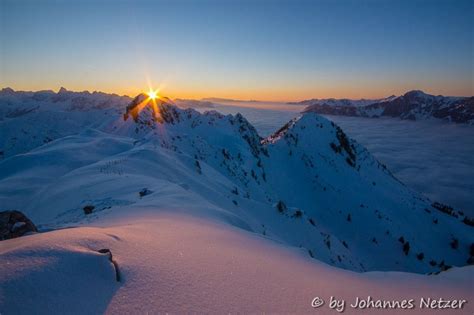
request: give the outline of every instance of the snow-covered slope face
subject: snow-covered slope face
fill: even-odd
[[[370,295],[374,300],[399,301],[413,299],[409,314],[434,314],[433,308],[420,307],[421,299],[467,300],[462,309],[443,309],[440,314],[470,314],[474,311],[472,283],[474,267],[454,268],[435,276],[408,274],[397,272],[356,273],[332,267],[311,259],[304,250],[291,249],[258,235],[225,225],[187,216],[173,215],[137,215],[137,209],[128,207],[129,217],[119,223],[108,216],[95,222],[101,227],[80,227],[24,237],[3,242],[0,247],[0,306],[3,314],[163,314],[168,313],[185,314],[189,313],[220,314],[232,313],[243,314],[265,313],[278,314],[339,314],[329,308],[330,295],[346,301],[343,314],[407,314],[407,310],[399,308],[387,309],[385,313],[379,308],[354,309],[349,306],[359,297],[366,300]],[[99,249],[110,249],[118,269],[109,261],[107,254],[98,253]],[[310,305],[316,296],[327,302],[316,310]],[[116,269],[120,273],[120,282],[116,281]]]
[[[305,112],[313,112],[325,114],[351,116],[374,117],[386,116],[412,120],[429,119],[441,119],[458,123],[463,123],[474,124],[474,97],[450,97],[430,95],[418,90],[415,90],[398,97],[392,97],[382,100],[377,100],[361,105],[354,103],[343,104],[316,103],[310,103]]]
[[[2,136],[0,138],[0,159],[27,152],[35,148],[62,137],[79,133],[88,128],[98,128],[114,116],[123,112],[126,105],[132,100],[128,97],[124,97],[112,94],[107,94],[99,92],[72,92],[63,88],[57,93],[50,91],[28,92],[16,92],[8,88],[0,90],[0,128]]]
[[[15,155],[0,162],[0,203],[6,208],[23,210],[42,229],[93,223],[119,217],[137,216],[141,213],[180,213],[226,223],[247,231],[264,235],[289,246],[302,248],[309,256],[336,266],[356,271],[379,270],[400,270],[418,272],[435,272],[452,265],[463,266],[470,259],[474,237],[469,221],[461,214],[440,205],[432,206],[430,201],[411,191],[396,179],[362,147],[347,137],[341,129],[329,121],[313,113],[308,113],[292,121],[267,139],[262,139],[244,117],[238,114],[225,116],[214,111],[201,114],[192,109],[179,109],[165,98],[150,102],[145,95],[138,95],[121,114],[112,110],[97,128],[83,127],[80,132],[48,143],[25,154]],[[83,208],[89,205],[94,206],[93,214],[85,215]],[[100,115],[104,113],[88,111],[86,116]]]

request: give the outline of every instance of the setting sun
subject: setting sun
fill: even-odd
[[[151,90],[147,93],[149,97],[149,98],[153,100],[159,97],[158,94],[158,92],[156,91],[154,91],[150,89]]]

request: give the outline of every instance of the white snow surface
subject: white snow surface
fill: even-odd
[[[386,165],[394,175],[411,188],[434,200],[450,205],[474,217],[474,158],[474,126],[467,124],[454,124],[434,119],[414,121],[387,117],[372,119],[364,117],[354,117],[327,115],[323,116],[336,123],[352,138],[366,147],[378,160]],[[268,136],[288,121],[296,117],[303,108],[296,105],[290,109],[273,105],[272,109],[266,109],[230,106],[215,106],[216,110],[226,113],[235,114],[240,112],[252,123],[261,135]]]
[[[49,95],[30,111],[17,111],[35,104],[34,94],[23,96],[4,89],[0,104],[3,108],[0,125],[4,143],[9,143],[0,162],[0,203],[4,209],[20,209],[37,225],[42,233],[0,242],[0,310],[3,314],[40,313],[248,313],[253,312],[312,313],[311,301],[316,295],[327,299],[331,295],[353,299],[369,295],[389,299],[427,297],[440,297],[472,300],[473,268],[465,267],[474,238],[473,228],[462,222],[464,215],[443,213],[431,206],[431,201],[402,184],[361,145],[345,136],[343,131],[327,119],[313,113],[305,114],[264,140],[242,115],[223,115],[215,111],[202,114],[192,109],[179,109],[168,101],[158,101],[155,113],[149,105],[134,118],[134,102],[124,111],[130,99],[113,96],[105,107],[86,100],[79,110],[69,106],[77,94],[63,90],[64,98],[54,103],[55,93]],[[107,255],[96,252],[104,248],[110,249],[121,274],[120,282],[116,282],[114,268]],[[48,142],[35,142],[30,139],[44,139],[45,132],[54,136]],[[454,267],[437,275],[411,274],[437,272],[447,266]],[[94,205],[92,214],[84,215],[83,206]],[[461,312],[473,313],[469,303]],[[72,119],[71,128],[61,120]],[[133,100],[140,103],[144,95]],[[402,250],[407,241],[409,250]]]
[[[432,200],[439,201],[452,206],[474,217],[474,126],[429,120],[425,121],[414,121],[385,118],[373,119],[361,117],[325,116],[342,127],[347,134],[362,144],[392,171],[396,177],[413,189],[422,193]]]
[[[423,297],[473,300],[474,267],[452,269],[435,276],[420,275],[396,272],[379,272],[357,273],[332,267],[308,257],[304,251],[290,248],[264,237],[222,223],[167,212],[157,215],[156,209],[129,209],[115,219],[98,220],[93,226],[65,229],[24,237],[3,242],[0,248],[0,308],[3,314],[99,314],[193,313],[210,314],[236,313],[323,314],[336,314],[327,307],[331,295],[352,304],[356,297],[390,300],[415,299],[415,308],[411,310],[385,310],[391,314],[432,314],[433,310],[419,308],[419,299]],[[97,249],[109,248],[119,267],[122,282],[116,282],[114,268],[104,254],[98,254]],[[473,314],[473,303],[467,303],[462,310],[443,310],[439,314]],[[346,314],[380,314],[380,309],[353,309],[346,305]],[[328,302],[318,309],[311,308],[311,301],[317,295]]]

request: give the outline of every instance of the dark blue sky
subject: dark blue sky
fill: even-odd
[[[212,96],[276,100],[296,100],[313,97],[376,97],[402,93],[409,89],[422,89],[435,94],[473,95],[474,1],[387,1],[150,1],[44,1],[0,0],[1,85],[21,89],[56,89],[61,86],[76,90],[102,90],[112,92],[134,94],[150,86],[162,88],[162,93],[175,97],[197,97]]]

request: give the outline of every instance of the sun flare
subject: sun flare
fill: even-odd
[[[148,93],[147,93],[150,99],[155,100],[157,98],[159,98],[158,93],[158,91],[155,91],[150,89]]]

